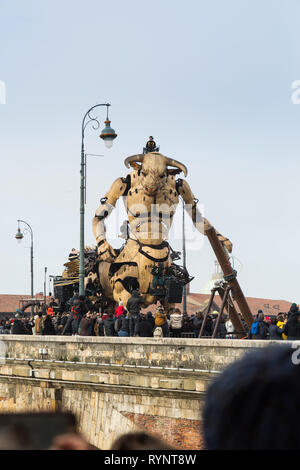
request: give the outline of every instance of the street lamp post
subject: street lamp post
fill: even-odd
[[[46,290],[46,281],[47,271],[47,267],[45,267],[44,270],[44,304],[46,309],[46,299],[47,295]]]
[[[186,250],[185,231],[185,203],[183,199],[182,202],[183,205],[182,210],[182,242],[183,262],[183,266],[186,270]],[[186,301],[186,285],[184,285],[183,288],[183,313],[186,313],[186,306],[187,308]]]
[[[30,262],[31,267],[31,299],[33,302],[34,298],[34,294],[33,273],[33,231],[31,227],[27,222],[22,220],[18,220],[18,229],[17,233],[15,237],[19,243],[21,242],[24,237],[23,233],[21,231],[20,227],[20,223],[26,224],[27,228],[25,228],[23,232],[29,231],[28,232],[30,233],[31,237],[31,255],[30,257],[31,263]],[[31,308],[31,315],[33,316],[34,311],[34,307],[32,303]]]
[[[97,117],[93,117],[90,115],[91,111],[98,107],[107,106],[107,117],[105,123],[105,127],[100,134],[100,138],[102,138],[107,148],[111,148],[113,141],[117,136],[114,130],[110,126],[110,121],[108,117],[108,109],[111,104],[107,103],[105,104],[96,104],[88,110],[84,116],[82,123],[81,157],[81,168],[80,173],[81,177],[80,188],[80,238],[79,271],[79,295],[84,295],[84,278],[85,274],[84,263],[84,225],[85,203],[86,172],[86,159],[84,145],[85,130],[88,124],[94,122],[93,129],[99,129],[100,125]]]

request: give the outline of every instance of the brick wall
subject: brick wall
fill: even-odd
[[[203,442],[201,434],[201,420],[191,420],[180,418],[170,418],[139,414],[129,413],[124,413],[124,415],[141,429],[153,434],[161,437],[165,441],[171,443],[176,449],[191,450],[198,450],[203,448]]]

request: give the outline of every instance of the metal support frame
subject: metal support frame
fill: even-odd
[[[231,298],[231,293],[233,288],[228,282],[224,282],[223,285],[217,286],[212,289],[210,299],[203,320],[199,334],[199,338],[203,337],[203,333],[214,299],[215,294],[218,293],[221,299],[222,299],[221,306],[214,328],[211,338],[216,338],[218,331],[219,325],[223,316],[225,308],[226,309],[233,324],[235,332],[238,337],[243,337],[245,334],[243,326],[237,312],[236,311]]]
[[[185,230],[185,203],[183,199],[182,200],[183,207],[182,210],[182,242],[183,262],[183,266],[186,270],[186,249]],[[185,314],[187,311],[187,296],[186,291],[187,293],[186,285],[184,285],[183,288],[183,313]]]

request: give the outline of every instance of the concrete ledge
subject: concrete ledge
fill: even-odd
[[[284,345],[288,344],[300,346],[300,342],[248,340],[164,338],[160,339],[132,337],[128,338],[110,337],[50,336],[0,335],[0,354],[3,360],[7,358],[33,360],[42,359],[52,361],[104,364],[113,367],[121,366],[134,367],[147,367],[165,369],[181,369],[213,372],[222,370],[228,365],[249,351],[268,346],[272,344]]]
[[[300,341],[286,341],[264,340],[241,340],[192,338],[160,338],[156,339],[152,338],[130,337],[113,337],[74,336],[53,336],[31,335],[13,335],[0,335],[0,340],[3,341],[35,342],[72,343],[86,343],[109,344],[115,344],[152,345],[174,346],[174,344],[178,344],[180,346],[192,346],[198,347],[200,346],[221,347],[228,346],[226,347],[251,348],[264,347],[271,344],[300,343]]]

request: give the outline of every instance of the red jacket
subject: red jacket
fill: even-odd
[[[117,318],[124,313],[125,309],[123,306],[118,306],[115,311],[115,317]]]

